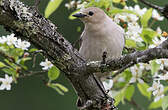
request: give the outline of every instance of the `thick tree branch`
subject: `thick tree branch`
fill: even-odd
[[[147,62],[154,59],[159,58],[168,58],[168,49],[167,51],[168,44],[167,40],[161,45],[157,48],[149,49],[144,51],[136,52],[129,54],[117,59],[112,59],[107,61],[105,65],[101,65],[101,61],[95,62],[91,62],[87,63],[79,54],[77,50],[73,48],[71,44],[63,37],[57,32],[54,24],[53,24],[42,16],[33,8],[25,5],[17,0],[0,0],[0,24],[4,26],[8,30],[14,32],[16,35],[28,40],[38,48],[44,51],[46,57],[56,65],[60,70],[64,72],[67,77],[71,82],[81,100],[78,101],[78,106],[83,109],[87,107],[87,110],[98,110],[104,108],[109,108],[109,110],[114,108],[113,104],[113,100],[108,97],[104,89],[100,86],[99,82],[92,73],[97,72],[106,72],[119,69],[125,67],[126,65],[131,63],[131,65],[141,62]]]

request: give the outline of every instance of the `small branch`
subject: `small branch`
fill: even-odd
[[[158,6],[151,3],[145,0],[139,0],[139,1],[148,6],[157,10],[161,12],[163,9],[163,7]]]
[[[38,75],[40,75],[48,71],[33,71],[35,72],[31,71],[29,73],[25,74],[19,76],[19,79],[22,78],[33,76]]]
[[[128,68],[135,64],[134,62],[130,62],[129,64],[120,69],[116,72],[114,73],[115,74],[109,77],[107,77],[107,79],[111,79],[115,77],[124,71]]]
[[[102,65],[101,66],[101,61],[89,62],[87,64],[87,70],[90,72],[103,72],[101,71],[108,72],[118,70],[119,70],[113,77],[119,74],[125,70],[126,69],[134,65],[134,64],[141,63],[146,63],[150,61],[151,60],[163,58],[168,58],[168,40],[165,40],[164,42],[157,47],[149,49],[143,51],[139,51],[129,54],[128,54],[117,59],[110,60],[106,61],[106,66]]]
[[[163,7],[158,6],[149,2],[145,0],[139,0],[139,1],[148,6],[157,10],[162,13],[164,17],[168,19],[168,4]]]

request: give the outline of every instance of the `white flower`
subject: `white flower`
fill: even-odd
[[[133,7],[127,7],[126,5],[125,9],[127,9],[133,11],[141,16],[144,14],[145,14],[145,13],[147,10],[147,8],[145,8],[141,9],[139,5],[135,5],[133,9]]]
[[[11,90],[11,84],[13,80],[11,76],[10,78],[7,74],[5,74],[5,78],[0,78],[0,82],[2,82],[2,84],[0,86],[0,90],[6,90],[4,89],[8,90]]]
[[[88,2],[83,2],[82,5],[80,0],[78,1],[73,0],[70,2],[65,4],[65,8],[66,7],[69,9],[73,8],[77,6],[77,9],[84,7],[84,5]]]
[[[149,87],[147,91],[152,91],[152,94],[155,96],[154,101],[154,102],[158,101],[162,98],[164,97],[164,87],[161,83],[160,85],[160,81],[156,81],[158,82],[154,81],[152,87]]]
[[[152,18],[154,18],[154,19],[159,21],[163,21],[164,17],[163,16],[159,16],[161,15],[157,12],[158,11],[154,9],[152,12]]]
[[[46,70],[50,69],[53,65],[50,61],[49,62],[47,58],[45,61],[46,62],[41,62],[40,65],[45,67],[41,68],[44,70]]]
[[[3,37],[0,37],[0,43],[3,44],[7,41],[7,38],[5,36],[1,36]]]
[[[134,23],[138,21],[139,18],[135,15],[133,14],[128,14],[127,17],[127,21],[130,22],[134,22]]]
[[[77,9],[84,9],[86,4],[88,3],[84,1],[82,4],[78,3],[77,5]]]
[[[126,37],[131,39],[137,42],[142,42],[143,40],[140,36],[141,31],[142,33],[142,28],[140,27],[138,23],[128,23],[128,29],[127,27],[128,31],[126,33]]]
[[[110,90],[112,88],[113,84],[113,80],[108,80],[110,81],[103,81],[103,83],[105,90]]]
[[[11,35],[7,35],[7,39],[6,37],[7,41],[6,40],[7,44],[8,46],[9,44],[9,46],[13,44],[14,45],[16,43],[17,39],[18,38],[14,37],[16,35],[12,33]]]
[[[148,70],[152,69],[151,68],[150,64],[144,63],[139,63],[139,69],[140,67],[143,71],[143,69]]]
[[[160,86],[160,81],[155,82],[157,81],[153,81],[152,87],[150,87],[146,90],[149,92],[149,91],[153,91],[157,90]]]
[[[116,14],[114,18],[114,22],[119,23],[121,22],[119,21],[123,21],[126,22],[127,18],[127,16],[123,14]]]
[[[134,7],[134,11],[140,15],[140,16],[144,15],[147,10],[147,8],[140,9],[140,6],[139,5],[135,5]]]
[[[156,59],[156,63],[160,65],[160,69],[163,70],[164,68],[165,67],[163,66],[168,67],[168,59]]]
[[[156,76],[157,80],[168,80],[168,72],[165,73],[167,74],[159,75]]]
[[[156,31],[160,36],[162,33],[162,31],[160,27],[157,27]]]
[[[164,37],[160,37],[160,40],[158,37],[154,37],[153,41],[152,39],[153,43],[154,44],[149,45],[149,48],[153,48],[159,45],[164,41],[167,39]]]
[[[154,91],[153,92],[154,97],[155,95],[154,102],[160,101],[159,100],[164,97],[164,86],[160,84],[159,88]]]
[[[142,75],[142,69],[137,67],[135,64],[134,66],[130,68],[131,74],[132,72],[132,77],[129,82],[129,83],[133,83],[137,81],[140,83],[144,83],[144,81],[140,78]]]
[[[18,39],[15,44],[16,49],[17,48],[21,48],[23,50],[28,50],[29,46],[30,48],[30,43],[26,41],[21,41],[21,39]]]

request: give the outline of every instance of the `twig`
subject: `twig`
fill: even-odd
[[[165,18],[166,17],[168,20],[168,4],[167,4],[163,7],[158,6],[146,1],[147,0],[138,0],[148,6],[157,10],[161,12]]]
[[[152,8],[156,9],[161,12],[162,12],[164,8],[153,4],[145,0],[139,0],[139,1],[148,6]]]
[[[37,71],[33,72],[29,72],[28,74],[20,75],[19,78],[23,78],[32,76],[41,74],[46,72],[48,71]]]
[[[114,73],[115,74],[109,77],[107,77],[107,79],[111,79],[115,77],[121,73],[126,69],[130,67],[135,64],[134,62],[130,62],[129,64],[120,69],[116,72]]]

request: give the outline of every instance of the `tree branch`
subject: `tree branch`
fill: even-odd
[[[139,1],[148,6],[157,10],[163,14],[163,16],[167,18],[168,20],[168,4],[167,4],[163,7],[158,6],[149,2],[145,0],[139,0]]]
[[[6,29],[15,33],[16,37],[20,37],[28,40],[38,48],[44,51],[44,55],[54,64],[62,71],[63,71],[72,84],[76,91],[78,96],[81,98],[78,100],[78,104],[81,108],[89,110],[95,110],[99,109],[108,108],[109,110],[114,108],[113,103],[115,102],[109,98],[104,89],[100,85],[98,81],[92,73],[97,72],[102,72],[102,71],[106,72],[110,71],[117,70],[124,67],[129,63],[134,62],[130,66],[140,62],[144,62],[144,63],[157,58],[168,58],[168,49],[167,51],[168,43],[168,39],[161,45],[157,48],[150,49],[143,51],[136,52],[129,54],[117,59],[113,59],[106,61],[106,64],[101,65],[101,61],[93,62],[86,62],[80,55],[76,49],[74,49],[70,43],[56,31],[56,26],[37,12],[36,12],[35,8],[29,7],[17,0],[0,0],[0,24],[3,25]]]

